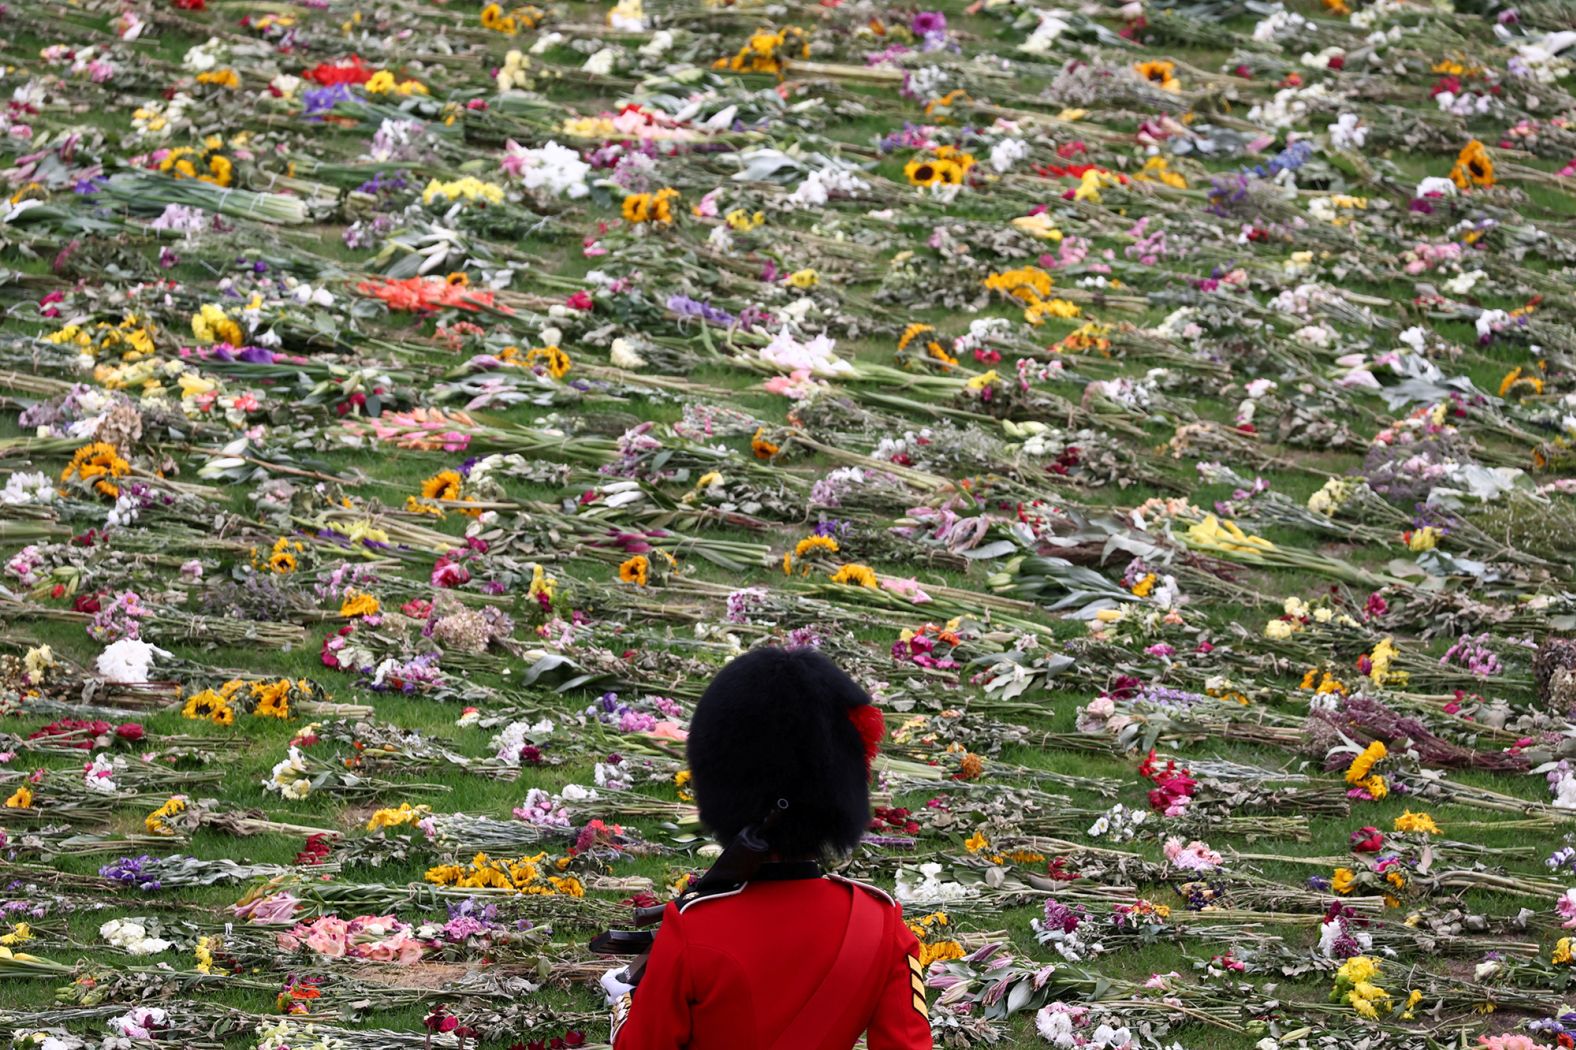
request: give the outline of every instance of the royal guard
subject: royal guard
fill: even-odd
[[[726,848],[693,889],[665,907],[647,956],[602,978],[613,1005],[613,1050],[849,1050],[864,1033],[869,1050],[915,1050],[933,1047],[917,940],[902,920],[901,906],[880,889],[823,872],[821,862],[848,856],[868,825],[870,769],[885,723],[865,692],[828,658],[812,649],[759,648],[736,658],[714,678],[696,706],[686,746],[701,820]]]

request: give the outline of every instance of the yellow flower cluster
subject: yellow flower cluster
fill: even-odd
[[[1071,319],[1080,316],[1082,310],[1075,304],[1062,298],[1049,298],[1054,282],[1049,273],[1035,266],[1026,266],[991,274],[983,282],[988,290],[1000,293],[1024,305],[1024,320],[1037,327],[1048,317]]]
[[[160,807],[146,816],[144,823],[148,833],[158,835],[174,835],[177,830],[168,823],[168,819],[178,815],[187,809],[187,798],[183,795],[175,795]]]
[[[422,194],[422,203],[428,205],[441,198],[446,202],[477,202],[498,204],[504,200],[504,190],[496,184],[485,182],[472,176],[467,176],[447,182],[437,179],[431,179]]]
[[[1465,191],[1473,187],[1488,188],[1494,186],[1496,181],[1494,164],[1481,140],[1472,139],[1462,148],[1449,176],[1457,187]]]
[[[958,363],[958,359],[949,354],[939,341],[934,337],[936,331],[933,325],[914,323],[907,326],[898,341],[897,358],[908,367],[916,367],[921,364],[937,363],[943,371],[948,371]],[[919,342],[921,336],[927,336],[918,346],[923,352],[910,352],[909,347]]]
[[[315,688],[311,680],[303,679],[293,681],[285,677],[273,682],[255,682],[250,684],[248,691],[253,703],[251,714],[258,718],[270,717],[283,720],[291,718],[291,700],[293,695],[312,696]]]
[[[32,807],[34,796],[32,791],[25,785],[17,788],[5,801],[4,808],[13,809],[27,809]]]
[[[114,498],[119,497],[119,487],[107,479],[125,476],[131,472],[130,464],[120,456],[113,446],[104,442],[94,442],[80,448],[75,452],[71,461],[62,471],[61,480],[66,481],[76,478],[85,483],[91,483],[94,489],[102,495]]]
[[[1140,77],[1161,90],[1171,93],[1180,93],[1181,89],[1180,83],[1175,76],[1176,63],[1163,60],[1153,60],[1135,64],[1133,69]]]
[[[1301,681],[1300,688],[1304,690],[1313,690],[1319,695],[1334,693],[1344,696],[1348,694],[1348,690],[1344,683],[1332,675],[1329,671],[1315,667],[1308,670]]]
[[[1415,553],[1422,553],[1437,547],[1441,536],[1439,529],[1432,525],[1427,525],[1417,529],[1408,531],[1403,535],[1409,551]]]
[[[379,70],[362,86],[368,94],[397,94],[403,96],[429,94],[428,89],[418,81],[412,80],[397,81],[393,73],[387,70]]]
[[[1167,159],[1158,155],[1150,158],[1134,177],[1140,181],[1158,182],[1175,189],[1186,189],[1188,185],[1186,178],[1181,173],[1170,170]]]
[[[403,801],[398,808],[385,808],[375,811],[367,822],[366,829],[371,831],[414,824],[431,814],[431,806],[419,805],[414,807]]]
[[[539,362],[553,379],[563,379],[572,368],[572,361],[569,355],[557,345],[530,348],[524,356],[526,367],[535,367]]]
[[[1074,190],[1073,199],[1077,201],[1087,201],[1094,204],[1101,203],[1101,189],[1119,186],[1122,182],[1116,175],[1102,169],[1088,168],[1081,176],[1079,186]]]
[[[728,227],[738,232],[747,232],[764,224],[767,219],[763,211],[757,211],[752,214],[741,208],[732,210],[725,215],[725,221]]]
[[[833,583],[856,586],[872,589],[877,589],[879,585],[875,572],[867,566],[856,563],[849,563],[844,565],[831,574],[830,578]]]
[[[271,572],[282,575],[294,572],[298,566],[297,555],[304,552],[306,548],[302,542],[281,536],[277,539],[272,546],[266,561],[261,558],[257,548],[253,548],[251,552],[253,567],[260,571],[265,568]]]
[[[809,35],[803,28],[790,25],[777,30],[757,29],[732,58],[718,58],[712,66],[716,69],[744,73],[768,73],[780,75],[785,67],[787,53],[797,49],[799,58],[808,58],[810,54]]]
[[[24,922],[15,924],[9,933],[0,936],[0,946],[11,947],[32,939],[34,935],[29,924]]]
[[[1331,994],[1331,1001],[1348,1003],[1360,1016],[1370,1020],[1378,1020],[1381,1008],[1386,1013],[1391,1011],[1392,1002],[1389,993],[1375,983],[1381,977],[1379,959],[1366,956],[1355,956],[1345,961],[1336,973],[1335,984]]]
[[[231,702],[244,684],[243,680],[233,679],[220,686],[218,690],[205,689],[191,696],[182,708],[183,717],[194,720],[206,720],[222,726],[228,726],[234,724],[235,714]]]
[[[369,593],[353,590],[348,592],[342,603],[339,614],[345,617],[371,616],[379,613],[381,607],[378,599]]]
[[[188,178],[206,182],[222,187],[230,187],[233,177],[233,162],[217,150],[216,146],[201,153],[189,147],[179,147],[168,152],[159,165],[159,171],[178,179]]]
[[[509,860],[496,860],[479,851],[468,865],[451,864],[435,866],[426,872],[425,880],[436,885],[469,888],[492,888],[509,890],[528,895],[558,895],[584,897],[584,886],[576,876],[543,875],[542,866],[547,857],[546,853]]]
[[[134,362],[155,354],[154,333],[156,329],[133,314],[128,314],[116,325],[100,322],[90,328],[69,324],[48,336],[47,341],[55,345],[70,344],[87,356],[98,356],[110,352],[118,352],[122,361]]]
[[[1351,479],[1331,477],[1319,490],[1309,497],[1306,505],[1310,511],[1332,518],[1351,496],[1355,488],[1355,484]]]
[[[191,325],[194,336],[203,343],[224,343],[236,347],[244,346],[244,337],[238,324],[227,316],[223,309],[215,304],[204,304],[192,318]]]
[[[1371,662],[1370,679],[1377,685],[1387,685],[1404,686],[1410,681],[1408,671],[1391,671],[1391,666],[1400,652],[1390,637],[1386,637],[1375,646],[1369,656]]]
[[[911,185],[927,188],[938,185],[962,185],[976,162],[973,155],[951,146],[944,145],[936,148],[928,155],[915,157],[905,165],[904,172]]]
[[[214,949],[222,944],[222,939],[217,935],[203,935],[198,938],[194,948],[195,970],[200,973],[211,974],[216,972],[214,954]]]
[[[231,90],[237,89],[240,85],[240,77],[234,69],[226,67],[221,69],[205,71],[197,74],[196,79],[199,84],[217,86]]]
[[[1398,832],[1419,833],[1431,835],[1442,834],[1442,830],[1430,815],[1425,812],[1421,813],[1413,813],[1408,810],[1394,820],[1394,830]]]
[[[1370,743],[1353,761],[1345,773],[1345,780],[1349,784],[1367,791],[1377,801],[1388,795],[1388,788],[1383,776],[1373,771],[1375,766],[1389,755],[1385,744],[1377,740]]]
[[[652,193],[639,193],[626,196],[622,204],[621,213],[626,221],[637,224],[646,223],[671,224],[673,220],[672,204],[679,196],[677,189],[667,187]]]
[[[1557,942],[1551,954],[1551,965],[1570,966],[1576,963],[1576,938],[1568,937],[1562,937]]]
[[[553,601],[557,584],[556,578],[547,576],[544,569],[538,562],[532,565],[532,579],[528,589],[528,597],[539,602],[544,598],[549,604]]]
[[[820,555],[831,556],[840,552],[840,545],[834,537],[815,535],[811,535],[799,540],[793,551],[784,554],[781,565],[784,575],[791,575],[796,567],[806,576],[811,572],[811,566],[803,563]]]
[[[1219,519],[1215,514],[1207,514],[1203,520],[1189,528],[1186,537],[1190,545],[1212,551],[1256,557],[1260,552],[1276,550],[1274,543],[1260,537],[1245,534],[1233,521]]]
[[[945,912],[935,912],[907,922],[909,929],[920,942],[919,964],[922,972],[935,962],[961,958],[966,954],[958,942],[947,937],[950,920]]]

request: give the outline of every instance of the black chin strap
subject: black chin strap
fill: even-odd
[[[708,870],[695,883],[686,895],[710,893],[733,888],[751,879],[770,856],[769,832],[774,828],[789,805],[786,799],[778,799],[775,807],[760,821],[741,830]]]

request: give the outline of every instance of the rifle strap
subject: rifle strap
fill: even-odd
[[[850,886],[851,903],[847,926],[838,954],[816,990],[770,1045],[770,1050],[817,1050],[854,1007],[866,1005],[859,992],[867,988],[873,968],[880,964],[882,938],[889,909],[859,887]]]

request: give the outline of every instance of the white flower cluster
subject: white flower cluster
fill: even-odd
[[[1327,85],[1322,81],[1303,88],[1288,87],[1277,91],[1270,101],[1253,106],[1248,113],[1248,121],[1267,128],[1280,129],[1294,128],[1305,124],[1311,109],[1325,103],[1334,101]]]
[[[183,66],[188,72],[195,73],[210,71],[225,61],[228,53],[228,47],[216,37],[211,37],[202,44],[193,46],[185,52],[182,62]]]
[[[971,889],[957,882],[941,880],[940,875],[944,867],[939,862],[929,862],[918,866],[918,880],[914,881],[915,872],[911,869],[901,867],[896,877],[894,895],[898,900],[906,905],[920,905],[924,906],[972,897],[974,893]]]
[[[506,169],[518,175],[526,189],[541,192],[553,197],[565,196],[575,199],[586,196],[590,191],[586,180],[592,169],[581,157],[578,151],[551,141],[538,148],[526,148],[509,139],[506,149]]]
[[[106,942],[132,955],[139,956],[158,954],[172,947],[171,941],[151,935],[147,926],[136,918],[111,919],[100,927],[99,934]]]
[[[1302,15],[1279,8],[1255,24],[1252,36],[1254,40],[1263,43],[1275,43],[1279,40],[1289,38],[1304,39],[1316,33],[1316,26]]]
[[[1104,950],[1103,945],[1098,942],[1092,944],[1086,943],[1080,935],[1080,929],[1076,928],[1070,932],[1036,918],[1029,922],[1034,931],[1036,939],[1041,945],[1049,945],[1060,955],[1069,962],[1080,962],[1092,954],[1097,954]]]
[[[39,505],[53,502],[57,497],[57,492],[49,476],[41,472],[18,471],[9,477],[4,487],[0,489],[0,504],[15,506],[26,505]]]
[[[813,171],[794,190],[785,201],[789,210],[795,210],[825,206],[833,193],[846,197],[853,197],[870,189],[870,184],[851,170],[827,168]]]
[[[521,751],[525,745],[543,737],[551,735],[556,725],[549,719],[545,718],[533,724],[523,721],[516,721],[509,724],[489,742],[495,749],[495,760],[510,768],[519,768]]]
[[[1118,802],[1100,816],[1087,830],[1086,834],[1092,838],[1107,838],[1113,841],[1126,841],[1135,838],[1140,826],[1147,820],[1150,814],[1147,810],[1130,809]]]
[[[141,684],[150,680],[151,667],[155,656],[170,657],[170,653],[139,639],[123,638],[107,646],[96,660],[96,670],[106,681],[117,684]]]
[[[88,792],[113,796],[119,792],[119,787],[114,778],[126,768],[126,758],[119,756],[112,756],[105,752],[99,752],[84,769],[84,787]]]
[[[303,1025],[284,1017],[276,1022],[263,1022],[255,1029],[260,1037],[256,1050],[347,1050],[349,1043],[317,1031],[315,1025],[307,1024]]]
[[[291,746],[286,757],[274,766],[269,778],[262,783],[266,790],[288,799],[297,800],[306,798],[311,793],[312,785],[305,761],[298,747]]]
[[[1070,28],[1070,23],[1066,20],[1065,13],[1041,9],[1036,12],[1039,17],[1037,26],[1027,39],[1019,46],[1019,50],[1032,54],[1042,54],[1050,50],[1052,43]]]
[[[1020,161],[1027,158],[1031,152],[1029,146],[1023,139],[1015,138],[1003,138],[992,146],[989,156],[989,163],[993,170],[999,173],[1006,173]]]

